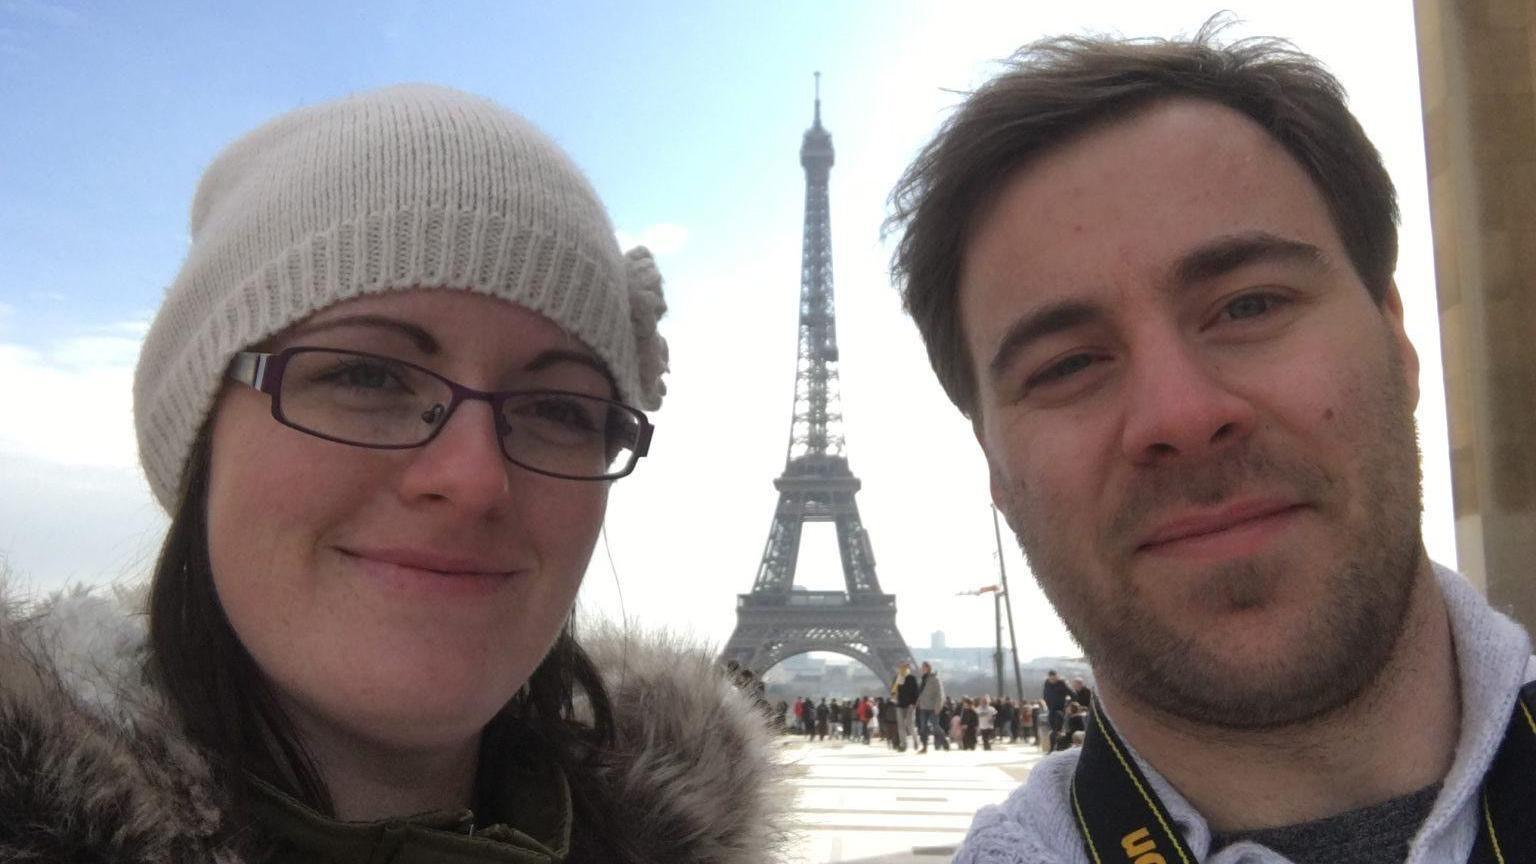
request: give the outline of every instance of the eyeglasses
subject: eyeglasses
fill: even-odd
[[[242,352],[235,355],[227,377],[271,396],[272,416],[281,424],[329,441],[374,449],[409,449],[432,442],[462,402],[476,399],[490,403],[502,452],[509,461],[531,471],[555,477],[579,480],[604,480],[627,476],[648,450],[653,427],[641,411],[615,401],[572,392],[549,390],[484,392],[463,386],[423,367],[384,356],[323,348],[295,347],[276,353]]]

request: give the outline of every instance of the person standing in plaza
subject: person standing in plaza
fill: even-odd
[[[877,698],[876,712],[878,720],[878,731],[886,746],[893,750],[897,748],[897,708],[894,700]]]
[[[958,718],[962,729],[962,750],[971,751],[975,750],[979,731],[979,713],[977,709],[977,703],[969,697],[962,699]]]
[[[983,695],[979,700],[976,710],[978,721],[978,733],[984,749],[990,751],[995,731],[995,722],[999,711],[991,704],[989,696]]]
[[[1085,709],[1091,708],[1093,695],[1091,690],[1082,677],[1075,677],[1071,679],[1071,692],[1072,700],[1081,706]]]
[[[905,752],[910,741],[916,747],[916,706],[919,690],[919,684],[909,661],[903,661],[899,664],[897,675],[893,683],[892,690],[896,703],[896,750]]]
[[[1028,556],[1034,576],[1094,668],[1095,688],[1082,746],[1042,761],[1006,803],[981,809],[955,862],[1074,864],[1113,858],[1226,864],[1307,861],[1439,862],[1536,861],[1530,786],[1536,771],[1536,663],[1528,634],[1459,574],[1428,559],[1421,526],[1422,489],[1415,423],[1421,372],[1395,278],[1398,249],[1396,193],[1378,152],[1346,105],[1342,86],[1317,60],[1276,39],[1223,42],[1218,24],[1185,39],[1062,36],[1029,46],[963,102],[897,186],[898,279],[946,391],[971,421],[988,466],[992,496]]]
[[[1042,697],[1048,713],[1048,721],[1051,733],[1049,737],[1050,743],[1045,749],[1046,753],[1052,752],[1063,727],[1067,702],[1071,699],[1071,690],[1066,681],[1060,678],[1056,670],[1050,669],[1042,687]]]
[[[921,675],[918,684],[918,694],[915,702],[917,731],[921,744],[919,752],[926,753],[928,749],[928,741],[931,733],[937,748],[948,749],[941,726],[937,723],[937,712],[944,700],[943,686],[937,671],[933,669],[930,663],[925,661],[920,666]]]
[[[952,697],[946,696],[936,714],[935,722],[937,727],[941,750],[950,750],[951,741],[957,741],[958,736],[954,735],[952,721],[956,712]]]

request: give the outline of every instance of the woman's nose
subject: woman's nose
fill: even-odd
[[[468,400],[459,405],[436,436],[416,452],[402,479],[402,494],[408,498],[433,498],[446,500],[471,511],[493,510],[508,498],[511,487],[510,462],[505,458],[491,407],[483,401]]]

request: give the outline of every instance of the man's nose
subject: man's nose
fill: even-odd
[[[1137,464],[1152,464],[1185,456],[1198,456],[1240,440],[1251,433],[1255,423],[1255,410],[1248,398],[1235,389],[1215,361],[1187,342],[1170,337],[1149,345],[1131,357],[1123,395],[1125,406],[1122,447],[1127,457]]]

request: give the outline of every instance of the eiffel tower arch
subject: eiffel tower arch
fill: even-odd
[[[836,652],[862,663],[884,681],[894,680],[898,663],[912,656],[897,628],[895,596],[881,591],[869,538],[861,522],[855,496],[862,486],[849,467],[842,427],[833,288],[828,183],[834,155],[830,133],[821,125],[818,72],[818,87],[813,126],[804,133],[800,156],[806,179],[797,369],[790,438],[784,471],[774,482],[779,494],[763,555],[751,593],[738,595],[736,627],[722,656],[760,675],[787,657],[812,651]],[[830,522],[835,528],[846,590],[808,591],[794,588],[802,527],[808,522]]]

